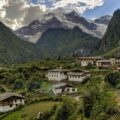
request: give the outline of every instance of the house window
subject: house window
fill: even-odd
[[[12,105],[11,103],[10,107],[14,106]]]
[[[72,91],[75,91],[75,88],[73,88]]]
[[[67,90],[69,93],[69,88]]]

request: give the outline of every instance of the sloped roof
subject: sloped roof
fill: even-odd
[[[7,92],[6,93],[0,94],[0,101],[2,101],[12,97],[18,97],[24,99],[25,99],[25,97],[21,95],[15,93],[11,93]]]
[[[52,70],[48,70],[51,72],[67,72],[71,70],[63,69],[54,69]]]
[[[68,75],[79,75],[80,76],[85,75],[91,73],[89,71],[86,71],[82,72],[68,72]]]
[[[63,89],[67,87],[73,87],[74,89],[74,86],[66,83],[67,84],[62,84],[58,86],[55,86],[54,89]]]

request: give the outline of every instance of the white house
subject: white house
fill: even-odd
[[[70,70],[60,69],[56,69],[48,71],[47,76],[48,80],[51,81],[61,81],[67,79],[67,72]]]
[[[112,66],[113,62],[111,60],[107,60],[103,59],[105,60],[100,60],[96,62],[97,69],[98,68],[108,68]]]
[[[102,57],[81,57],[80,56],[79,61],[82,67],[83,66],[84,67],[90,65],[88,64],[95,65],[96,63],[96,61],[101,60],[102,60]]]
[[[116,58],[116,64],[120,64],[120,57],[116,57],[115,60]]]
[[[86,78],[90,76],[90,72],[68,72],[68,80],[74,82],[81,82],[85,80]]]
[[[77,91],[77,88],[72,85],[66,84],[61,84],[57,86],[54,86],[52,90],[55,95],[68,94],[72,94],[77,93],[78,89]]]
[[[7,112],[12,110],[16,108],[20,105],[24,105],[25,103],[25,97],[24,97],[21,95],[13,93],[4,93],[0,95],[0,112]]]

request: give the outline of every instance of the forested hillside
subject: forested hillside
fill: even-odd
[[[76,55],[83,56],[92,55],[96,48],[96,47],[100,40],[97,38],[91,36],[83,32],[77,27],[72,28],[74,29],[65,29],[61,28],[51,29],[47,30],[41,37],[37,44],[40,49],[45,56],[45,57],[49,57],[66,56],[71,56],[75,54]]]
[[[33,43],[26,42],[17,37],[13,32],[2,23],[0,21],[0,63],[11,63],[22,62],[30,60],[34,60],[39,58],[39,52],[35,45],[31,44]]]
[[[118,8],[117,12],[116,10],[108,26],[108,28],[101,42],[100,47],[100,51],[106,53],[104,52],[108,52],[107,54],[111,55],[110,56],[114,55],[112,56],[120,55],[119,46],[120,48],[120,11]]]

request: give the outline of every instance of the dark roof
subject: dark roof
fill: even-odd
[[[0,101],[2,101],[12,97],[18,97],[24,99],[25,99],[25,97],[21,95],[15,93],[11,93],[7,92],[6,93],[0,94]]]
[[[63,69],[54,69],[52,70],[48,70],[51,72],[67,72],[71,70]]]
[[[120,56],[119,56],[114,57],[120,59]]]
[[[53,87],[55,88],[53,89],[61,89],[59,88],[64,89],[67,87],[75,87],[73,85],[67,84],[62,84],[58,86]]]
[[[96,57],[81,57],[78,59],[83,60],[99,60],[103,59],[103,58],[99,56],[94,56]]]
[[[68,72],[68,75],[71,75],[82,76],[87,74],[91,72],[88,71],[83,71],[85,72]]]

